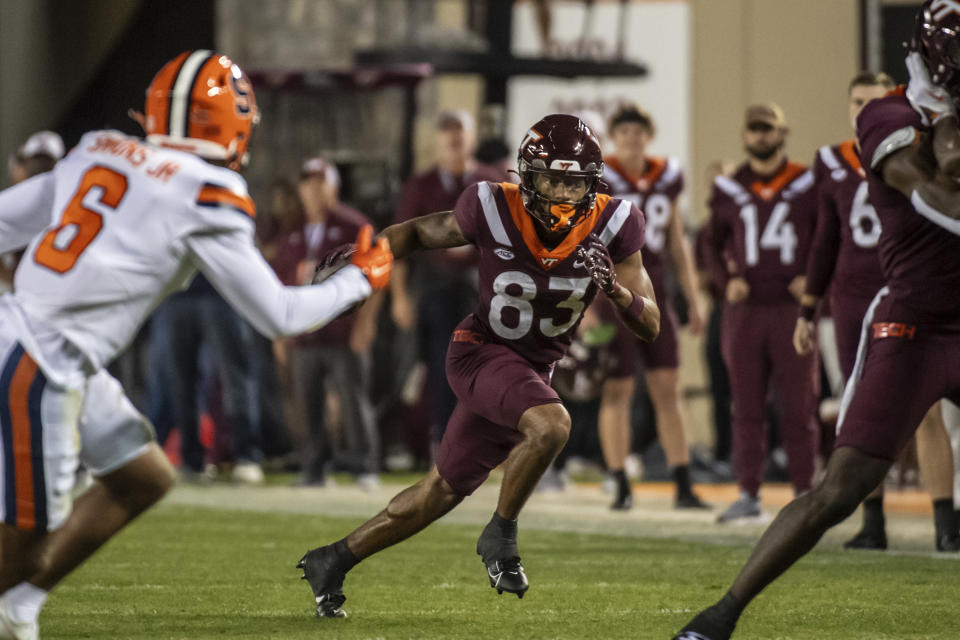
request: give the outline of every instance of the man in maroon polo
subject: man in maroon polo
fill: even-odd
[[[358,312],[341,316],[317,331],[281,342],[280,347],[290,354],[296,408],[306,429],[310,447],[305,453],[302,483],[311,486],[324,486],[330,465],[353,474],[362,488],[376,488],[379,459],[379,438],[368,390],[368,363],[365,358],[376,335],[376,313],[382,298],[376,293]],[[298,188],[304,215],[304,225],[278,238],[273,268],[283,283],[289,285],[310,284],[319,258],[357,235],[361,227],[371,223],[363,214],[339,201],[339,173],[333,164],[321,157],[314,157],[303,162]],[[345,450],[335,455],[327,436],[325,421],[326,380],[340,399],[346,445]]]
[[[445,378],[445,360],[449,335],[460,320],[470,310],[476,295],[476,252],[473,247],[463,246],[420,254],[396,265],[391,280],[391,314],[394,321],[401,329],[416,331],[420,357],[427,365],[427,380],[432,412],[431,442],[438,442],[456,403],[456,399]],[[404,186],[396,209],[395,222],[402,223],[433,212],[452,210],[460,195],[466,187],[484,180],[499,182],[506,178],[502,171],[474,161],[475,135],[474,119],[465,111],[443,111],[437,119],[435,138],[436,165],[410,178]]]

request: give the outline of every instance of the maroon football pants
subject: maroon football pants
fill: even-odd
[[[834,292],[830,299],[831,313],[834,320],[836,341],[841,370],[845,381],[848,380],[853,370],[860,340],[863,320],[876,292],[871,290],[864,295],[858,295],[851,293],[838,294]]]
[[[733,406],[733,454],[738,482],[743,490],[753,496],[757,495],[763,478],[767,447],[766,403],[771,381],[780,418],[781,439],[788,458],[788,470],[796,493],[807,491],[811,486],[819,437],[819,430],[814,415],[819,379],[817,353],[802,357],[797,355],[791,342],[797,316],[796,303],[760,304],[741,303],[727,306],[723,312],[722,347],[730,378]]]

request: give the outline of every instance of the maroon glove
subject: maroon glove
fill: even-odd
[[[317,284],[325,280],[341,269],[351,264],[352,257],[357,250],[357,245],[353,243],[349,243],[340,246],[332,250],[322,257],[315,270],[311,284]]]
[[[581,245],[578,249],[577,257],[583,262],[588,274],[596,285],[608,296],[613,295],[618,288],[614,263],[606,247],[595,234],[590,234],[586,249]]]

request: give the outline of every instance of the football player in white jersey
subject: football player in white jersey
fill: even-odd
[[[145,117],[146,141],[109,131],[90,131],[54,169],[0,193],[0,253],[28,247],[16,274],[14,293],[0,297],[0,520],[0,638],[36,638],[36,620],[48,590],[132,519],[163,496],[173,482],[173,471],[155,442],[150,424],[132,408],[120,387],[103,369],[132,339],[143,322],[164,297],[188,284],[198,269],[251,324],[270,338],[317,329],[388,283],[393,257],[384,239],[371,248],[371,228],[362,230],[351,263],[317,286],[283,287],[253,244],[255,207],[239,172],[258,113],[253,91],[245,74],[227,57],[204,49],[181,54],[161,69],[147,91]],[[99,481],[70,508],[70,489],[79,456]]]

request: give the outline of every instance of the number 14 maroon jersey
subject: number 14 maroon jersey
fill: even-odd
[[[722,264],[727,250],[735,263],[734,274],[745,278],[750,288],[749,302],[767,304],[794,301],[788,288],[793,278],[804,273],[816,222],[816,193],[813,174],[803,165],[785,162],[773,176],[759,176],[746,163],[731,177],[719,176],[715,179],[709,205],[712,213],[710,222],[711,244],[715,262]]]
[[[598,292],[577,255],[577,248],[586,242],[589,233],[595,233],[607,247],[615,265],[642,249],[644,236],[644,217],[630,202],[600,194],[591,213],[581,224],[571,230],[561,244],[552,250],[545,248],[536,233],[536,222],[525,210],[518,187],[510,183],[481,182],[467,188],[458,200],[454,213],[464,236],[479,250],[479,303],[472,317],[472,330],[481,334],[484,340],[507,345],[536,365],[549,365],[564,355],[584,311]]]

